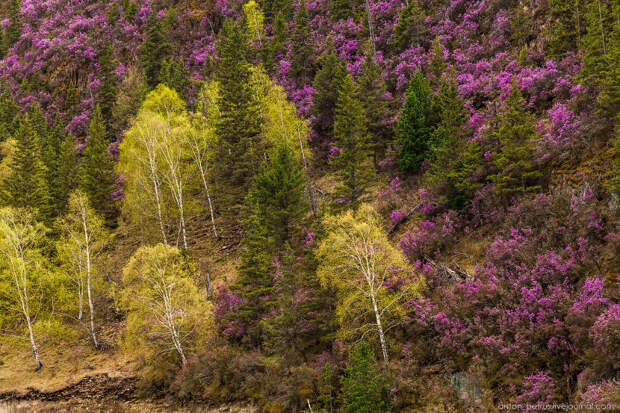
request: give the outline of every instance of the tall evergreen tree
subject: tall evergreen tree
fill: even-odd
[[[392,143],[393,137],[393,129],[391,121],[393,116],[390,105],[390,96],[389,96],[386,83],[382,75],[381,67],[377,64],[375,51],[373,47],[367,43],[366,48],[366,56],[362,66],[362,72],[358,82],[359,88],[359,97],[362,104],[368,121],[367,125],[373,149],[373,159],[375,167],[377,169],[378,157],[383,155],[388,146]]]
[[[339,152],[340,153],[331,160],[342,180],[342,185],[336,189],[336,203],[347,204],[355,207],[362,201],[367,189],[368,183],[372,174],[371,166],[367,164],[369,153],[367,123],[363,106],[358,97],[358,89],[350,74],[347,74],[339,90],[339,95],[335,111],[334,134]]]
[[[568,52],[572,51],[576,51],[580,43],[580,39],[584,29],[583,4],[583,0],[578,0],[571,2],[563,0],[550,0],[549,3],[551,22],[550,31],[548,38],[550,56],[561,57]]]
[[[108,149],[109,145],[104,121],[102,115],[100,106],[97,105],[90,123],[87,141],[83,151],[83,161],[80,172],[80,188],[88,197],[92,205],[101,215],[105,220],[107,226],[114,226],[118,211],[113,195],[115,188],[116,176],[114,172],[114,160]]]
[[[113,142],[113,110],[116,98],[116,76],[114,62],[113,49],[109,41],[106,41],[100,52],[99,60],[100,68],[100,74],[102,81],[98,94],[99,98],[99,103],[108,134],[108,140]]]
[[[513,81],[512,90],[506,100],[504,112],[498,115],[496,128],[494,135],[500,146],[500,151],[493,154],[493,162],[499,172],[489,177],[494,184],[496,190],[507,202],[513,194],[540,189],[540,179],[543,174],[535,163],[532,141],[536,134],[536,129],[532,115],[525,108],[525,101],[515,81]]]
[[[408,48],[422,43],[427,37],[427,25],[425,22],[426,15],[420,6],[418,0],[410,0],[401,11],[398,22],[394,30],[394,43],[400,50],[404,50]]]
[[[286,49],[286,45],[288,38],[288,27],[286,17],[282,11],[278,11],[275,17],[273,28],[273,34],[267,45],[263,50],[263,60],[268,70],[273,70],[279,57],[285,53]]]
[[[56,181],[52,190],[55,198],[55,204],[58,211],[64,211],[68,202],[69,196],[80,185],[79,155],[76,149],[75,140],[71,134],[65,134],[62,141],[58,158]]]
[[[18,125],[18,114],[19,108],[15,103],[10,93],[8,86],[4,81],[0,85],[0,143],[15,133]]]
[[[140,50],[140,59],[143,70],[145,74],[147,83],[150,88],[156,87],[161,82],[160,73],[161,75],[162,64],[166,58],[170,56],[172,50],[168,38],[165,25],[163,19],[157,18],[157,11],[153,10],[147,21],[145,38]]]
[[[291,37],[291,62],[290,73],[296,81],[297,85],[301,87],[311,81],[314,75],[315,64],[314,57],[314,51],[311,42],[310,28],[308,18],[308,11],[306,5],[305,0],[301,0],[295,18],[294,28]]]
[[[270,253],[267,228],[263,220],[258,203],[251,192],[246,200],[243,214],[242,223],[245,230],[245,235],[241,245],[241,262],[238,267],[238,277],[232,287],[233,292],[240,296],[244,302],[233,316],[246,325],[246,332],[245,337],[249,345],[256,345],[260,343],[261,334],[259,321],[261,317],[267,314],[274,304],[272,271],[273,273],[272,258]]]
[[[313,118],[312,125],[315,132],[317,141],[313,142],[315,147],[319,147],[328,137],[332,136],[334,124],[335,109],[338,98],[339,89],[347,72],[344,62],[339,60],[332,48],[323,56],[320,59],[321,68],[316,75],[313,84],[315,90],[312,99],[313,102],[312,111]],[[324,150],[327,148],[320,148]]]
[[[609,2],[602,0],[589,0],[585,2],[584,10],[585,8],[584,18],[586,26],[586,33],[582,36],[580,49],[584,51],[583,58],[583,64],[581,74],[582,79],[594,86],[599,91],[603,80],[614,65],[619,64],[611,60],[611,53],[614,41],[618,41],[618,34],[614,32],[614,26],[618,25],[617,19],[620,14],[620,6],[615,2]]]
[[[431,92],[428,80],[422,73],[418,71],[413,75],[406,92],[406,99],[405,104],[398,122],[398,133],[400,144],[399,157],[400,167],[402,171],[412,172],[418,169],[421,165],[426,156],[432,136],[431,103]]]
[[[381,378],[376,369],[376,363],[369,345],[365,342],[361,342],[355,346],[350,356],[350,360],[345,369],[345,376],[342,380],[343,391],[345,400],[344,413],[381,413],[385,411],[387,407],[382,395],[382,387]]]
[[[445,197],[449,208],[454,209],[462,209],[467,199],[467,194],[458,189],[465,183],[461,182],[464,164],[464,156],[467,150],[470,131],[467,125],[468,114],[465,108],[463,100],[459,97],[456,83],[453,76],[449,78],[443,76],[439,92],[434,99],[434,107],[439,113],[439,123],[433,133],[430,155],[431,162],[429,170],[425,174],[424,178],[435,190],[439,194]]]
[[[39,145],[40,140],[30,120],[29,114],[25,114],[21,120],[16,134],[17,146],[11,164],[11,173],[4,183],[2,190],[2,200],[8,205],[19,208],[26,208],[37,211],[37,218],[41,220],[49,220],[51,213],[50,193],[46,178],[46,168],[42,160],[41,149]]]
[[[182,98],[186,97],[190,86],[189,75],[182,58],[177,58],[169,57],[162,62],[161,70],[159,78],[161,82],[177,92]]]
[[[227,20],[222,30],[222,38],[218,48],[219,63],[216,77],[220,87],[218,102],[221,115],[216,125],[216,133],[219,139],[215,168],[218,187],[221,192],[218,196],[233,214],[238,212],[237,205],[241,204],[256,169],[264,153],[261,136],[261,121],[258,103],[252,90],[250,82],[251,69],[248,61],[250,54],[250,46],[243,30],[233,20]]]
[[[5,31],[3,49],[5,53],[9,49],[18,41],[21,35],[23,30],[21,14],[21,0],[9,0],[8,4],[7,15],[9,19],[9,24],[6,26]]]
[[[304,172],[291,149],[283,140],[274,149],[270,164],[264,168],[256,177],[254,186],[255,196],[269,235],[273,238],[276,250],[282,248],[286,242],[290,240],[295,228],[300,226],[302,220],[308,209],[303,192],[306,184]]]

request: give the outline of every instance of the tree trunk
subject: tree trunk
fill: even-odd
[[[214,212],[211,198],[203,167],[201,163],[199,163],[199,167],[201,175],[207,198],[210,211],[212,227],[216,239],[219,239],[219,234],[218,234],[215,222],[214,216]]]
[[[374,291],[371,291],[371,297],[373,308],[376,318],[377,328],[380,340],[382,352],[386,369],[389,370],[389,361],[384,333],[379,312],[374,293]]]
[[[90,332],[95,348],[99,348],[98,341],[96,335],[94,319],[94,308],[92,296],[91,279],[91,267],[90,244],[90,240],[86,220],[86,211],[82,211],[82,219],[85,238],[85,252],[87,268],[87,294],[89,306],[90,314]]]
[[[35,370],[36,371],[40,370],[43,366],[41,362],[39,357],[38,348],[35,341],[32,326],[31,319],[29,315],[27,313],[26,318],[27,324],[29,332],[29,337],[36,365]]]

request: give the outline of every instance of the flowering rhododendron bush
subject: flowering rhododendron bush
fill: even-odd
[[[494,411],[510,406],[527,412],[526,405],[620,408],[620,259],[619,208],[620,184],[620,6],[613,0],[545,1],[487,0],[0,0],[0,209],[7,213],[0,255],[0,335],[12,338],[1,342],[0,394],[20,390],[2,384],[30,382],[32,376],[3,381],[3,366],[22,365],[23,341],[33,353],[37,375],[47,377],[47,365],[64,366],[48,349],[71,349],[77,339],[92,342],[90,361],[106,357],[135,360],[136,393],[145,397],[170,396],[184,403],[252,402],[265,412],[415,412]],[[81,218],[69,208],[78,195],[88,213]],[[65,233],[68,220],[82,223],[78,236]],[[105,243],[95,235],[105,226]],[[144,253],[162,251],[158,260]]]

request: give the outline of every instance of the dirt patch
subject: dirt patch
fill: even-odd
[[[137,377],[111,377],[107,374],[96,374],[98,375],[88,376],[82,379],[78,382],[54,391],[47,392],[38,390],[33,388],[29,388],[24,392],[10,392],[0,393],[0,401],[17,401],[34,400],[50,402],[62,401],[66,402],[72,399],[95,401],[128,401],[136,399],[135,392]]]

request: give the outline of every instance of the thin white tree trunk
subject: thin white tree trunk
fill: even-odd
[[[99,348],[98,339],[97,341],[94,319],[94,308],[92,295],[91,280],[91,265],[90,242],[91,242],[87,224],[87,212],[85,207],[81,212],[85,241],[85,255],[87,270],[87,295],[89,307],[90,315],[90,332],[95,348]]]
[[[214,212],[211,198],[210,193],[203,168],[200,164],[200,169],[202,180],[205,190],[209,206],[211,219],[212,227],[216,239],[219,239],[219,234],[218,234],[215,222],[214,216]]]
[[[299,143],[302,156],[307,183],[307,191],[310,199],[311,207],[311,211],[314,216],[316,213],[316,206],[313,193],[309,175],[307,162],[300,128],[295,105],[293,105],[294,112]]]
[[[385,337],[381,321],[380,313],[377,305],[374,290],[371,290],[371,297],[373,308],[376,318],[377,328],[380,340],[382,351],[383,356],[386,369],[389,369],[389,360],[385,338]]]
[[[34,338],[33,330],[30,316],[26,314],[26,319],[29,332],[29,336],[32,349],[35,360],[36,366],[35,370],[40,370],[43,366],[40,360],[38,349],[37,345]]]

